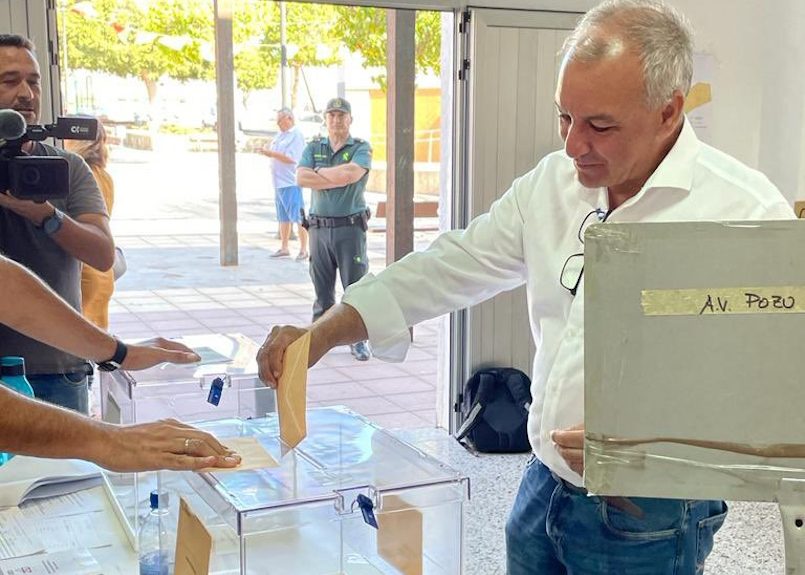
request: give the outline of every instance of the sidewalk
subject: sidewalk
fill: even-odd
[[[219,262],[219,239],[217,234],[186,233],[202,226],[182,226],[183,234],[156,235],[150,226],[148,235],[128,235],[116,232],[116,242],[125,250],[128,266],[127,274],[118,281],[110,308],[110,331],[122,338],[142,338],[160,335],[167,337],[208,333],[241,333],[260,343],[275,324],[305,325],[310,321],[313,292],[306,265],[289,258],[273,259],[268,256],[280,246],[272,228],[256,234],[252,224],[248,233],[240,235],[239,266],[222,267]],[[310,370],[308,385],[309,406],[345,405],[382,426],[392,428],[414,428],[435,425],[438,319],[416,327],[413,343],[405,363],[392,364],[373,359],[362,363],[353,359],[347,346],[333,350]],[[385,232],[369,231],[368,244],[371,271],[376,272],[385,266]],[[424,248],[435,236],[435,232],[417,232],[416,244]]]

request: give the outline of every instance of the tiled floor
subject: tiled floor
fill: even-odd
[[[279,246],[272,233],[246,235],[241,237],[240,266],[220,267],[217,235],[117,236],[117,243],[127,252],[128,272],[117,284],[110,310],[110,330],[122,338],[170,337],[209,333],[241,333],[261,343],[273,324],[309,324],[313,294],[306,265],[289,258],[273,259],[268,256]],[[437,346],[440,322],[436,320],[418,326],[414,331],[414,340],[406,362],[391,364],[372,359],[367,362],[356,362],[346,347],[333,350],[311,369],[309,376],[308,401],[311,406],[343,404],[387,428],[412,428],[435,425]],[[383,268],[385,233],[372,231],[369,236],[369,252],[372,272]],[[417,243],[422,245],[430,240],[434,233],[417,233]]]

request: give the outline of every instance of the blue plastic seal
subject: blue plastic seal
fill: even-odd
[[[357,502],[363,516],[365,522],[376,529],[378,529],[378,525],[373,511],[374,505],[370,498],[360,493],[357,497]]]
[[[219,376],[212,381],[207,399],[207,402],[213,405],[218,406],[220,401],[224,384],[223,380]]]

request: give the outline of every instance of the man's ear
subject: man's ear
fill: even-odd
[[[661,116],[662,130],[672,134],[677,129],[681,121],[684,110],[685,97],[680,90],[675,90],[670,98],[663,106],[661,110]]]

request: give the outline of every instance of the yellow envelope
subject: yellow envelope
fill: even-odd
[[[285,351],[283,372],[280,377],[277,392],[278,410],[281,439],[288,448],[295,448],[306,436],[306,391],[310,338],[310,333],[306,331],[305,335],[293,342]]]
[[[423,575],[423,519],[421,511],[398,496],[386,495],[383,499],[383,509],[377,516],[378,527],[377,544],[379,555],[403,575]]]
[[[180,509],[177,533],[175,560],[175,575],[207,575],[209,571],[209,565],[212,546],[212,537],[198,517],[191,511],[184,497],[180,498]]]
[[[199,470],[199,472],[207,472],[220,473],[256,469],[260,469],[270,467],[277,467],[278,463],[258,440],[252,436],[245,437],[236,437],[220,438],[221,443],[233,450],[241,456],[241,463],[237,466],[233,468],[228,468],[210,467]]]

